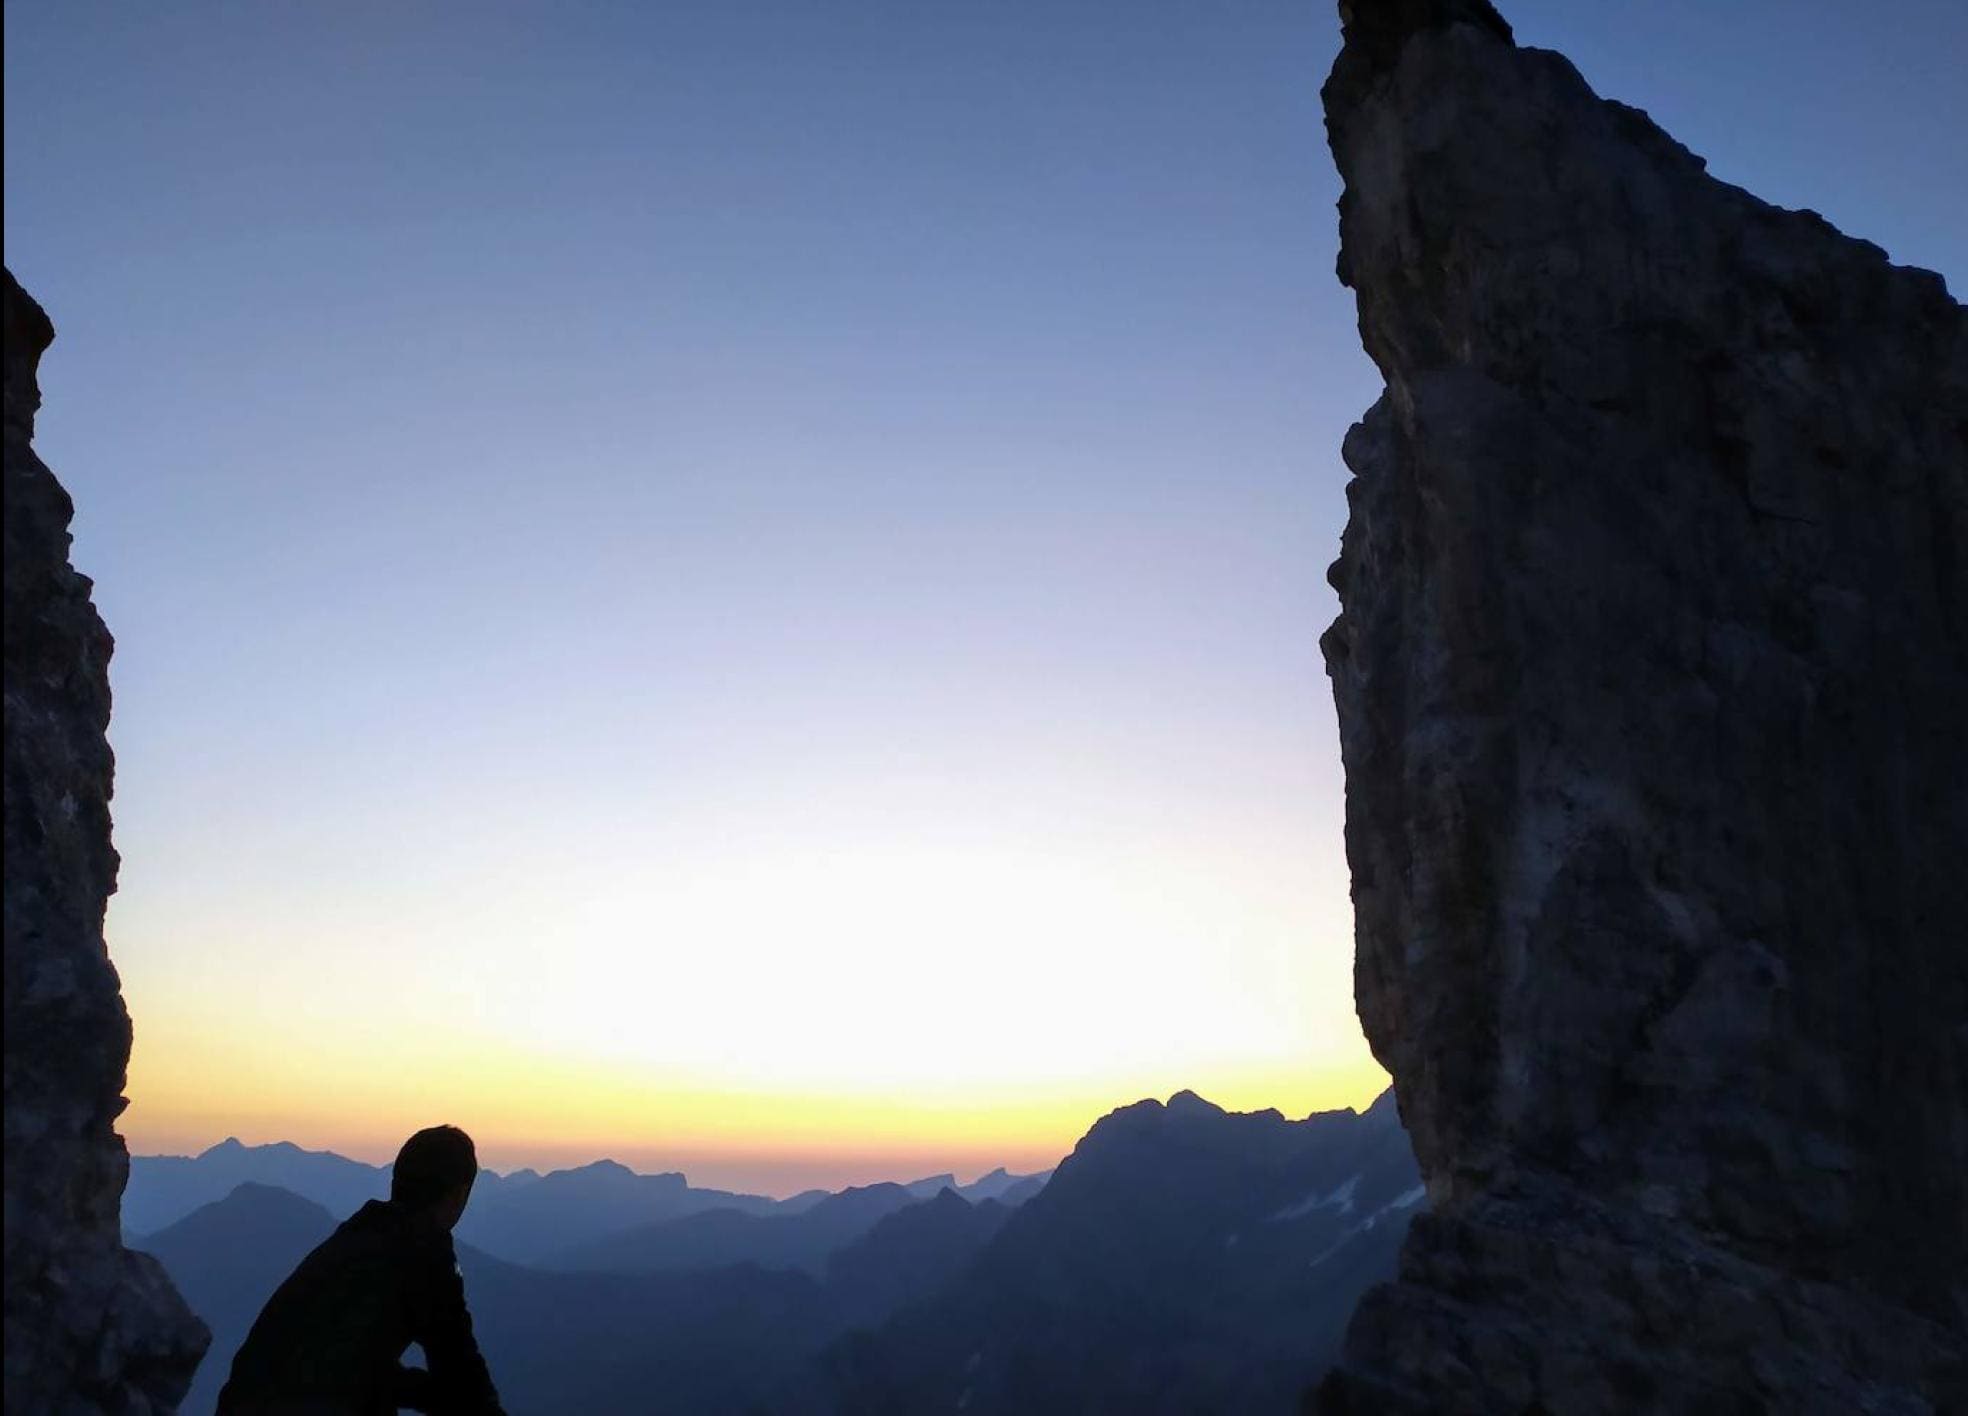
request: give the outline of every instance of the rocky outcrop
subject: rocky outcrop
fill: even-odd
[[[155,1260],[122,1248],[117,1215],[129,1161],[112,1123],[120,1111],[132,1031],[103,939],[103,918],[118,866],[110,838],[111,754],[105,737],[110,705],[106,668],[113,642],[90,601],[90,582],[68,564],[71,501],[30,445],[38,402],[37,362],[54,335],[48,317],[8,274],[5,278],[4,477],[4,1397],[9,1412],[142,1413],[174,1409],[208,1340],[204,1328],[181,1301]]]
[[[1363,1303],[1323,1405],[1330,1411],[1916,1413],[1968,1409],[1968,497],[1968,322],[1938,277],[1721,182],[1638,110],[1598,99],[1560,55],[1520,47],[1486,0],[1341,0],[1345,45],[1324,91],[1331,145],[1343,179],[1340,278],[1356,290],[1362,339],[1388,387],[1345,443],[1351,518],[1333,575],[1343,612],[1324,640],[1342,730],[1361,1022],[1394,1083],[1432,1198],[1405,1248],[1400,1279]]]

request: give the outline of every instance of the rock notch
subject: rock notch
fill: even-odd
[[[1598,99],[1561,55],[1521,47],[1486,0],[1341,0],[1345,44],[1324,90],[1330,142],[1343,180],[1340,269],[1387,391],[1346,438],[1351,518],[1333,575],[1343,612],[1323,641],[1342,730],[1361,1022],[1395,1084],[1434,1208],[1413,1226],[1398,1280],[1364,1301],[1322,1402],[1327,1412],[1968,1411],[1968,353],[1968,322],[1939,277],[1721,182],[1637,109]]]
[[[90,600],[91,582],[68,563],[71,499],[31,448],[39,356],[53,338],[52,324],[8,272],[5,276],[4,491],[4,1398],[7,1411],[130,1416],[175,1408],[209,1339],[154,1260],[121,1247],[118,1215],[129,1159],[112,1123],[120,1111],[132,1030],[103,938],[104,911],[118,871],[108,810],[114,763],[105,737],[110,707],[107,666],[113,642]]]

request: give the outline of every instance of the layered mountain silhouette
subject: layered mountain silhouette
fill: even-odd
[[[1041,1192],[1015,1213],[960,1277],[922,1303],[902,1308],[879,1328],[839,1340],[821,1358],[835,1409],[864,1413],[963,1410],[968,1413],[1209,1412],[1291,1411],[1297,1395],[1329,1365],[1356,1300],[1366,1287],[1390,1275],[1408,1222],[1425,1197],[1390,1091],[1362,1116],[1347,1110],[1290,1122],[1274,1111],[1232,1115],[1187,1092],[1121,1109],[1096,1124]]]
[[[483,1173],[457,1234],[459,1240],[509,1261],[532,1264],[568,1247],[595,1241],[636,1226],[704,1212],[769,1213],[779,1203],[767,1197],[691,1187],[682,1173],[641,1174],[613,1160],[601,1160],[581,1167],[551,1172],[533,1179],[524,1171],[486,1187]]]
[[[666,1409],[711,1413],[746,1412],[792,1378],[809,1353],[834,1331],[821,1285],[809,1275],[736,1265],[699,1273],[628,1276],[553,1273],[507,1263],[461,1243],[458,1249],[479,1341],[495,1358],[495,1374],[510,1413],[643,1412],[656,1391]],[[339,1219],[317,1204],[277,1188],[249,1183],[136,1245],[158,1257],[213,1332],[212,1346],[181,1410],[189,1416],[210,1416],[236,1351],[266,1299],[306,1253],[331,1234]]]
[[[551,1256],[543,1265],[554,1269],[633,1273],[703,1269],[731,1263],[753,1263],[764,1267],[822,1272],[829,1256],[891,1214],[923,1201],[906,1186],[891,1183],[851,1188],[827,1196],[792,1214],[756,1214],[726,1207],[637,1227]]]
[[[872,1326],[909,1303],[930,1296],[954,1275],[960,1274],[1001,1229],[1014,1211],[994,1198],[972,1203],[947,1187],[930,1200],[916,1203],[885,1216],[858,1240],[831,1253],[826,1264],[827,1285],[846,1327]]]
[[[974,1202],[994,1200],[1013,1208],[1024,1202],[1044,1187],[1051,1175],[1050,1171],[1035,1174],[1013,1175],[1000,1166],[959,1191],[964,1197]]]
[[[550,1254],[555,1269],[494,1258],[460,1234],[459,1251],[479,1337],[513,1416],[564,1411],[742,1413],[910,1412],[1289,1411],[1298,1390],[1322,1372],[1360,1292],[1392,1273],[1395,1249],[1421,1199],[1415,1165],[1388,1096],[1364,1114],[1337,1112],[1289,1122],[1274,1112],[1235,1115],[1186,1093],[1117,1110],[1095,1125],[1057,1172],[1022,1205],[1006,1204],[1033,1180],[999,1174],[959,1188],[946,1176],[653,1219]],[[283,1188],[249,1180],[132,1244],[158,1256],[215,1337],[184,1411],[209,1413],[235,1350],[270,1291],[368,1192],[337,1212]],[[689,1186],[608,1166],[495,1180],[482,1193],[514,1201],[556,1180],[564,1202],[594,1193],[648,1197]],[[289,1147],[237,1147],[292,1166],[309,1183],[349,1183],[354,1174]]]
[[[230,1137],[196,1156],[132,1156],[122,1202],[122,1227],[128,1234],[153,1234],[207,1204],[225,1197],[241,1184],[273,1186],[311,1200],[339,1215],[350,1213],[368,1200],[388,1196],[389,1171],[329,1152],[310,1151],[288,1142],[250,1147]]]
[[[685,1267],[687,1262],[616,1263],[605,1260],[615,1242],[642,1243],[661,1253],[663,1242],[642,1237],[673,1221],[716,1211],[727,1217],[709,1221],[712,1235],[736,1216],[791,1217],[837,1196],[818,1189],[783,1199],[691,1186],[679,1172],[644,1174],[607,1159],[542,1175],[529,1169],[502,1174],[483,1169],[456,1238],[493,1256],[521,1264],[617,1269]],[[151,1235],[244,1184],[275,1186],[315,1202],[339,1217],[389,1193],[389,1169],[287,1143],[249,1146],[231,1138],[195,1156],[133,1156],[122,1208],[125,1235]],[[966,1187],[947,1174],[869,1190],[902,1193],[894,1205],[875,1199],[845,1202],[832,1216],[835,1240],[848,1239],[892,1209],[951,1187],[966,1197],[1018,1204],[1042,1188],[1050,1172],[1013,1176],[1000,1167]],[[710,1239],[695,1241],[687,1235],[675,1242],[719,1254],[711,1263],[734,1262]],[[859,1214],[866,1205],[865,1223],[841,1225],[841,1209]],[[773,1253],[770,1229],[760,1239],[763,1262]]]
[[[767,1197],[691,1187],[682,1173],[640,1174],[610,1159],[542,1175],[530,1170],[480,1173],[469,1211],[458,1232],[459,1239],[500,1257],[521,1263],[634,1226],[719,1207],[765,1213],[781,1203]],[[152,1233],[245,1183],[276,1186],[319,1203],[336,1215],[347,1215],[367,1200],[387,1197],[390,1171],[329,1152],[309,1151],[288,1143],[248,1147],[231,1138],[194,1157],[133,1156],[122,1219],[126,1234]]]

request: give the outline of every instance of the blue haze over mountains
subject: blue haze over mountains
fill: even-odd
[[[546,1175],[483,1173],[456,1238],[478,1334],[512,1415],[582,1412],[907,1412],[958,1407],[973,1413],[1286,1411],[1332,1359],[1345,1323],[1363,1289],[1386,1277],[1424,1192],[1390,1092],[1363,1114],[1341,1110],[1291,1122],[1273,1111],[1237,1115],[1188,1093],[1118,1109],[1097,1123],[1050,1176],[988,1175],[967,1186],[948,1175],[777,1199],[690,1187],[681,1174],[640,1175],[608,1160]],[[247,1147],[229,1140],[197,1157],[134,1157],[124,1219],[132,1244],[156,1255],[216,1336],[183,1410],[209,1414],[236,1347],[273,1287],[351,1211],[387,1190],[387,1169],[289,1145]]]
[[[1000,1168],[965,1186],[948,1173],[906,1183],[853,1188],[836,1196],[815,1189],[783,1199],[690,1186],[681,1172],[642,1174],[607,1159],[542,1175],[529,1169],[504,1174],[482,1169],[468,1210],[457,1231],[458,1240],[513,1263],[554,1265],[564,1255],[581,1267],[580,1252],[599,1241],[638,1237],[669,1222],[701,1214],[788,1218],[829,1200],[835,1212],[866,1192],[873,1219],[898,1205],[928,1198],[947,1186],[970,1200],[1001,1199],[1017,1204],[1042,1186],[1049,1173],[1014,1176]],[[230,1138],[194,1157],[133,1156],[123,1203],[123,1230],[131,1236],[154,1234],[244,1184],[276,1187],[321,1205],[340,1219],[368,1200],[388,1197],[390,1171],[329,1152],[309,1151],[287,1142],[250,1147]]]

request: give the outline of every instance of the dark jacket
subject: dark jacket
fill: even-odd
[[[218,1404],[219,1416],[268,1416],[288,1412],[382,1416],[403,1407],[450,1416],[500,1416],[499,1401],[474,1336],[450,1233],[388,1202],[369,1201],[308,1256],[270,1298],[237,1354]],[[401,1356],[412,1342],[424,1349],[429,1375],[401,1367]]]

